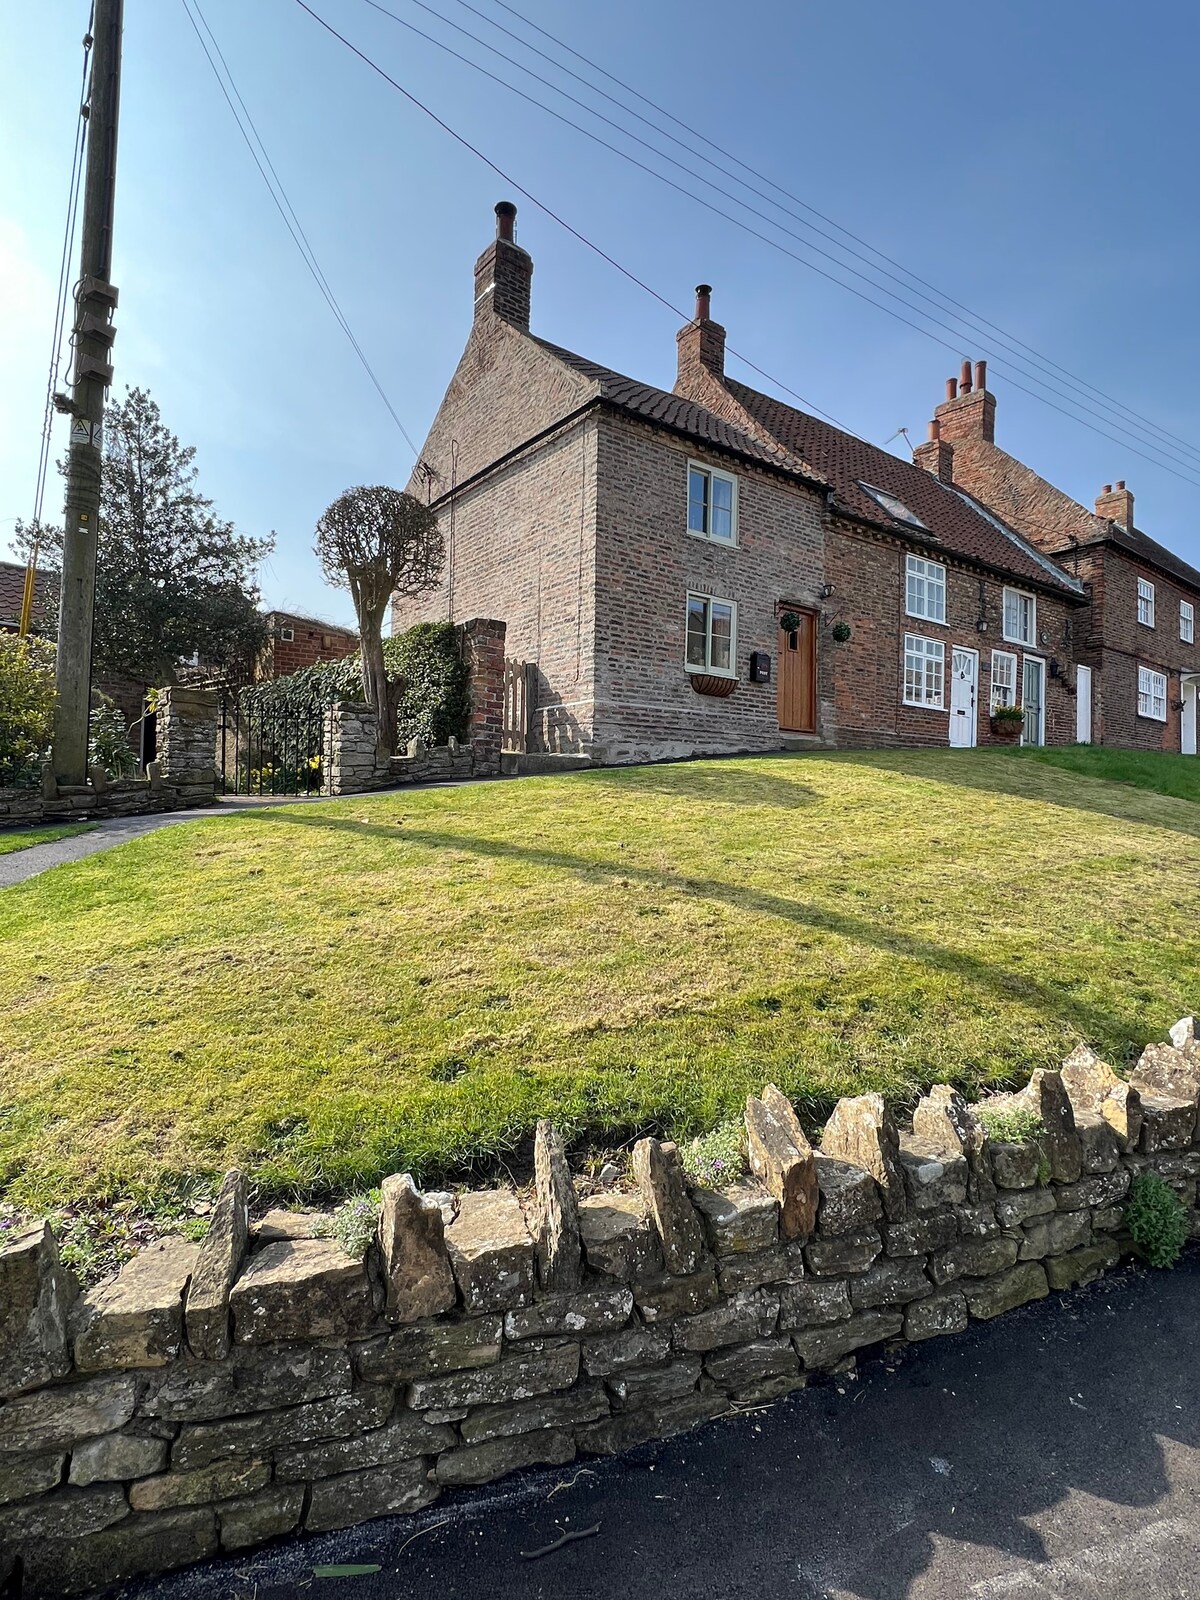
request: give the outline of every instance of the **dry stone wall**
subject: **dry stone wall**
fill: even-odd
[[[0,1578],[28,1597],[75,1594],[304,1530],[326,1530],[425,1507],[451,1486],[484,1483],[519,1468],[611,1453],[783,1395],[881,1343],[943,1335],[1104,1273],[1129,1249],[1122,1211],[1134,1176],[1154,1170],[1178,1193],[1198,1234],[1200,1046],[1189,1018],[1147,1051],[1127,1082],[1083,1047],[1056,1072],[1039,1072],[1008,1107],[1035,1111],[1047,1132],[1029,1143],[993,1142],[957,1092],[939,1085],[917,1106],[912,1132],[900,1132],[877,1095],[842,1100],[814,1150],[786,1098],[772,1085],[746,1105],[751,1178],[723,1192],[689,1187],[675,1146],[644,1139],[633,1152],[634,1189],[582,1193],[554,1128],[539,1123],[532,1190],[423,1195],[406,1174],[385,1180],[376,1242],[357,1260],[303,1214],[273,1213],[251,1226],[244,1179],[228,1175],[202,1246],[171,1238],[141,1252],[112,1279],[79,1296],[47,1225],[29,1228],[0,1248]]]

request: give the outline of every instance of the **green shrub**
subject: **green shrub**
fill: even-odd
[[[398,715],[399,745],[419,736],[428,745],[445,744],[449,737],[466,738],[469,713],[468,673],[458,648],[456,628],[447,623],[421,623],[384,641],[384,657],[389,677],[406,679],[407,690]],[[364,691],[358,652],[337,661],[321,663],[241,691],[243,699],[257,708],[276,708],[298,714],[321,709],[334,700],[362,700]]]
[[[129,743],[127,726],[123,713],[107,695],[95,694],[89,721],[89,764],[102,767],[110,778],[129,777],[137,771],[137,760]]]
[[[746,1147],[744,1127],[741,1122],[730,1121],[720,1125],[707,1134],[695,1139],[680,1152],[683,1169],[694,1186],[716,1188],[735,1183],[747,1170]]]
[[[347,1255],[358,1260],[362,1260],[376,1235],[381,1205],[381,1193],[378,1188],[351,1196],[337,1207],[329,1217],[321,1220],[316,1231],[323,1236],[335,1238]]]
[[[1190,1225],[1187,1211],[1169,1185],[1155,1173],[1145,1173],[1134,1180],[1125,1213],[1125,1222],[1139,1255],[1152,1266],[1166,1268],[1175,1264],[1189,1235]]]
[[[55,649],[52,643],[33,636],[0,633],[0,783],[29,782],[36,778],[41,762],[48,756],[52,732],[55,700]]]
[[[990,1107],[985,1100],[974,1108],[976,1116],[989,1138],[997,1141],[1018,1144],[1043,1139],[1047,1132],[1044,1122],[1036,1113],[1025,1107],[1006,1105]]]

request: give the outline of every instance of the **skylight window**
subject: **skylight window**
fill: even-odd
[[[927,530],[921,519],[913,512],[895,495],[860,480],[858,485],[873,498],[893,518],[915,527]]]

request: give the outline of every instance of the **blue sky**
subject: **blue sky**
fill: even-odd
[[[1200,388],[1195,379],[1200,214],[1196,194],[1195,11],[1181,4],[959,4],[934,13],[870,0],[729,7],[714,0],[615,0],[586,8],[560,0],[512,0],[520,10],[807,202],[1056,363],[1196,447],[1189,475],[1200,482]],[[179,437],[197,447],[202,487],[246,533],[277,532],[277,550],[261,574],[267,602],[350,621],[350,597],[326,588],[311,549],[311,529],[325,505],[351,483],[406,482],[413,458],[314,286],[253,165],[178,0],[127,0],[115,277],[120,287],[117,383],[148,386]],[[408,431],[421,442],[470,327],[472,261],[493,233],[492,204],[506,195],[519,201],[518,237],[534,256],[534,330],[635,376],[671,387],[676,318],[545,216],[350,55],[291,0],[200,0],[328,279]],[[916,443],[959,356],[990,356],[999,443],[1088,504],[1104,483],[1124,477],[1136,494],[1138,525],[1200,564],[1196,487],[1133,452],[1162,453],[1109,418],[1104,439],[1012,386],[997,339],[935,329],[948,351],[551,119],[357,0],[311,0],[314,6],[516,180],[676,305],[690,308],[694,283],[707,279],[732,346],[859,434],[880,444],[904,424]],[[0,546],[31,507],[87,0],[6,1],[0,13],[0,269],[8,310],[0,404]],[[407,0],[386,0],[389,8],[582,121],[581,114]],[[523,53],[456,0],[429,0],[435,9],[512,54]],[[492,0],[471,0],[478,10],[553,51]],[[798,242],[740,211],[742,221],[804,254]],[[712,153],[664,147],[695,165]],[[588,124],[640,156],[619,132]]]

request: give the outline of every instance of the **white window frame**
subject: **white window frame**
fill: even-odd
[[[279,635],[281,642],[294,642],[294,627],[290,625],[281,625]]]
[[[1167,707],[1168,677],[1166,673],[1139,663],[1137,669],[1138,677],[1137,682],[1138,692],[1137,715],[1141,717],[1163,723],[1167,722]],[[1161,705],[1161,710],[1155,708]]]
[[[697,460],[689,460],[687,464],[685,504],[685,527],[689,536],[703,540],[725,548],[736,548],[738,544],[739,502],[739,483],[735,475]],[[731,489],[730,525],[731,531],[728,539],[712,533],[712,503],[711,486],[714,481],[726,482]],[[702,475],[708,480],[709,490],[706,502],[706,526],[703,530],[691,528],[691,491],[693,473]]]
[[[1002,595],[1002,636],[1005,641],[1030,646],[1037,645],[1037,601],[1035,596],[1015,588],[1005,586]],[[1009,632],[1009,603],[1010,597],[1018,603],[1018,615],[1025,617],[1028,623],[1028,630],[1024,633]],[[1027,615],[1022,608],[1027,602],[1028,608]]]
[[[903,640],[902,674],[901,687],[903,704],[938,711],[946,710],[945,686],[946,654],[944,641],[917,634],[905,633]],[[923,663],[919,696],[909,692],[909,656]],[[935,696],[930,694],[930,663],[937,663],[937,684]]]
[[[920,618],[946,627],[947,582],[945,565],[915,554],[907,554],[905,562],[905,609],[908,616]],[[935,609],[919,609],[915,601],[923,602],[927,608],[932,599],[935,603]],[[940,607],[936,604],[940,594]]]
[[[1137,617],[1138,623],[1151,629],[1155,628],[1155,584],[1149,580],[1138,577],[1137,582]]]
[[[1193,603],[1185,600],[1180,600],[1179,636],[1182,642],[1195,643],[1195,608]]]
[[[991,678],[989,694],[990,710],[994,711],[998,705],[1015,705],[1020,703],[1017,695],[1018,675],[1018,656],[1015,652],[993,649],[991,657]],[[999,699],[997,695],[998,680],[997,671],[998,663],[1006,663],[1011,674],[1009,683],[999,685],[1010,691],[1010,698],[1006,700]]]
[[[687,591],[685,609],[684,665],[687,672],[730,678],[737,677],[737,603],[729,599],[696,591]],[[712,665],[712,606],[727,606],[730,611],[730,663],[728,668]],[[705,661],[704,665],[689,662],[687,658],[688,634],[687,625],[692,601],[702,602],[706,608]]]

